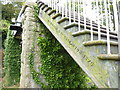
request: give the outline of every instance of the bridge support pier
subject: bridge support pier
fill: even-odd
[[[37,24],[34,19],[34,11],[33,11],[34,9],[30,7],[33,6],[34,4],[32,5],[30,2],[30,6],[29,4],[27,5],[28,7],[25,9],[23,21],[23,25],[22,40],[22,46],[21,61],[21,73],[20,84],[20,88],[40,88],[40,86],[36,84],[32,78],[32,76],[30,71],[29,60],[28,58],[30,53],[31,53],[31,49],[34,43],[35,48],[34,53],[35,53],[34,64],[34,68],[38,73],[39,71],[38,67],[41,67],[39,66],[40,64],[40,54],[39,56],[40,51],[39,47],[37,45],[37,35],[35,31],[34,30]]]

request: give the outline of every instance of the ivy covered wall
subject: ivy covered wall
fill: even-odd
[[[19,83],[20,79],[20,68],[21,64],[20,60],[21,56],[21,45],[20,44],[21,40],[14,38],[14,36],[13,36],[11,31],[9,30],[8,29],[7,38],[5,42],[5,49],[4,64],[4,72],[5,76],[4,79],[4,86],[9,86],[13,85],[17,83]]]
[[[34,70],[34,65],[35,57],[34,50],[35,50],[34,43],[33,46],[31,48],[31,53],[29,55],[30,69],[32,76],[33,80],[38,84],[44,88],[95,88],[94,85],[89,85],[87,84],[90,80],[82,70],[73,59],[61,45],[57,40],[49,31],[43,23],[37,18],[38,14],[38,8],[35,7],[34,9],[36,10],[35,13],[36,22],[39,23],[38,29],[33,31],[36,32],[36,30],[39,34],[38,39],[38,44],[40,48],[40,54],[41,60],[40,58],[41,65],[39,69],[40,69],[40,71],[39,73]],[[38,77],[41,75],[43,75],[45,80],[45,82],[44,82]]]
[[[41,59],[40,60],[41,64],[40,71],[39,73],[34,70],[34,61],[35,59],[34,48],[35,50],[34,43],[31,49],[31,53],[29,55],[30,67],[32,76],[34,81],[38,84],[44,88],[95,88],[94,85],[89,85],[87,84],[90,80],[82,70],[72,58],[67,52],[56,39],[49,31],[44,25],[41,21],[38,20],[40,26],[39,26],[40,28],[38,40],[38,44],[40,48],[40,55]],[[47,83],[43,83],[39,77],[41,75],[43,75],[46,82]]]
[[[48,87],[53,88],[85,88],[86,86],[86,80],[87,80],[84,73],[81,69],[77,64],[71,57],[67,52],[55,38],[49,31],[42,23],[41,21],[40,23],[40,28],[42,28],[41,35],[38,39],[38,43],[40,47],[41,53],[41,57],[42,67],[40,68],[41,72],[45,77],[45,79],[48,83]]]

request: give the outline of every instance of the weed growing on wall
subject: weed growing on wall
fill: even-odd
[[[32,77],[36,84],[41,85],[43,87],[45,87],[45,84],[42,82],[41,81],[39,77],[41,74],[41,73],[36,71],[34,68],[34,64],[35,52],[34,54],[35,50],[35,46],[34,45],[36,43],[33,43],[32,49],[31,47],[31,52],[28,57],[29,61],[30,70]]]

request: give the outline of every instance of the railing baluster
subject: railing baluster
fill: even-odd
[[[57,0],[55,0],[55,9],[56,11],[57,1]]]
[[[113,6],[114,16],[114,21],[115,25],[114,23],[115,27],[115,30],[117,33],[118,29],[118,21],[117,16],[118,18],[117,7],[116,2],[118,1],[114,0],[113,2]]]
[[[55,8],[54,8],[56,11],[57,1],[58,0],[55,0]]]
[[[52,7],[52,1],[54,0],[51,0],[51,9]]]
[[[51,9],[52,7],[52,0],[51,1]]]
[[[59,4],[58,5],[58,9],[59,13],[61,13],[60,10],[60,0],[58,0]]]
[[[52,10],[53,8],[53,0],[52,0],[51,4],[52,6]]]
[[[105,11],[106,21],[107,34],[107,53],[110,54],[111,54],[110,49],[110,39],[109,32],[108,19],[108,12],[107,7],[108,9],[107,0],[104,0]]]
[[[48,5],[49,8],[50,2],[51,1],[47,1]]]
[[[57,13],[59,13],[59,0],[57,0]]]
[[[53,0],[51,0],[51,6],[53,10]]]
[[[64,3],[62,6],[62,19],[64,16]]]
[[[75,0],[73,0],[73,11],[74,23],[75,21],[75,8],[76,10],[75,5]]]
[[[101,18],[100,16],[101,23],[100,23],[103,27],[103,4],[102,6],[103,2],[104,1],[100,1],[100,12]]]
[[[97,6],[96,8],[97,4],[96,6],[96,0],[94,0],[94,10],[93,8],[95,15],[94,20],[97,24]]]
[[[79,8],[80,4],[80,0],[78,0],[78,30],[80,31],[81,30],[80,27],[80,6]]]
[[[54,0],[54,10],[56,10],[56,0]]]
[[[87,1],[83,0],[83,13],[84,17],[83,15],[84,19],[84,30],[86,30],[86,2]]]
[[[92,17],[94,16],[90,15],[91,21],[90,19],[91,31],[91,41],[93,41],[93,28]],[[92,0],[91,1],[90,5],[91,9],[91,13],[89,14],[92,14]]]
[[[49,2],[49,7],[51,7],[51,0]]]
[[[69,0],[69,23],[71,23],[71,0]]]
[[[100,29],[100,25],[99,12],[99,0],[96,0],[97,13],[97,18],[98,30],[98,40],[101,40],[101,34]]]
[[[54,9],[54,0],[52,0],[52,9]]]
[[[51,7],[51,0],[49,2],[49,7]]]
[[[42,1],[47,4],[48,4],[48,6],[57,11],[55,12],[58,13],[62,13],[62,18],[64,17],[68,17],[69,19],[69,25],[72,21],[72,17],[73,19],[73,21],[76,22],[76,18],[78,18],[78,29],[80,32],[81,28],[81,22],[83,22],[84,26],[84,30],[86,30],[88,23],[91,27],[90,26],[91,34],[91,41],[93,41],[94,40],[93,35],[94,37],[93,32],[93,28],[96,27],[97,27],[98,31],[98,40],[101,40],[101,28],[102,30],[104,26],[105,27],[107,32],[107,52],[108,54],[112,53],[110,51],[110,31],[113,31],[118,32],[119,24],[118,17],[118,13],[117,9],[118,11],[117,4],[120,2],[117,0],[88,0],[90,1],[84,0],[67,0],[63,1],[59,0],[49,0],[49,2],[47,1]],[[90,19],[89,16],[87,12],[89,12],[90,15]],[[76,14],[77,12],[77,16]],[[89,11],[90,10],[92,11]]]
[[[110,0],[108,0],[108,8],[109,14],[108,12],[109,20],[109,25],[110,31],[113,31],[113,27],[111,26],[113,26],[112,21],[111,13],[110,4],[111,3]]]
[[[56,8],[55,6],[56,10],[56,13],[58,13],[58,7],[57,9],[58,4],[58,0],[56,0],[56,6],[55,4]]]
[[[69,17],[68,16],[67,8],[68,10],[67,6],[68,7],[67,3],[68,5],[68,0],[66,0],[65,3],[65,17]]]
[[[54,8],[54,0],[53,1],[53,10]]]
[[[59,6],[58,10],[60,14],[61,12],[60,1],[60,0],[59,1],[59,5],[58,8]]]

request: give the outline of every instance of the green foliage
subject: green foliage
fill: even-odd
[[[8,29],[10,25],[10,22],[7,20],[2,20],[0,21],[1,25],[0,23],[1,30],[7,33]]]
[[[34,67],[34,44],[33,46],[31,50],[32,50],[29,56],[30,64],[31,73],[36,83],[42,85],[42,87],[49,88],[90,88],[92,86],[92,88],[94,88],[96,87],[92,85],[87,85],[88,82],[92,82],[88,80],[90,80],[76,63],[70,56],[57,40],[55,38],[43,24],[44,23],[40,22],[38,18],[38,7],[36,6],[33,8],[36,10],[34,15],[36,19],[37,23],[39,21],[40,26],[40,37],[38,37],[38,43],[40,47],[41,52],[40,53],[41,57],[41,61],[42,65],[40,69],[41,72],[39,73],[35,71],[33,67]],[[40,75],[41,74],[45,77],[45,81],[46,81],[48,85],[46,85],[40,81],[38,76]]]
[[[33,42],[33,47],[31,48],[31,52],[28,58],[29,60],[30,65],[29,63],[30,67],[30,69],[33,80],[37,83],[35,84],[42,85],[40,86],[45,87],[44,83],[41,82],[39,78],[39,77],[41,74],[41,73],[36,71],[34,68],[34,54],[35,56],[34,52],[35,46],[34,48],[34,44]]]
[[[7,32],[10,25],[10,22],[6,20],[1,20],[0,23],[2,24],[0,24],[2,35],[0,35],[0,38],[2,38],[2,46],[4,49],[4,42],[7,36]]]
[[[17,18],[18,15],[20,11],[22,4],[22,2],[12,2],[14,3],[10,3],[4,4],[2,6],[2,19],[6,20],[11,21],[12,18]]]
[[[39,21],[38,15],[39,11],[39,9],[38,5],[36,5],[31,8],[34,8],[34,17],[36,21]]]
[[[84,88],[86,87],[86,83],[85,83],[87,79],[84,77],[86,77],[84,73],[81,69],[76,63],[65,50],[61,45],[45,27],[42,23],[41,26],[40,26],[42,30],[40,34],[41,35],[38,39],[38,42],[40,47],[41,53],[41,57],[42,67],[39,69],[41,69],[41,73],[45,76],[45,79],[48,83],[48,87],[53,88]],[[42,36],[44,37],[41,37]]]
[[[4,81],[4,86],[10,86],[15,84],[19,82],[20,78],[20,70],[21,64],[20,60],[21,50],[20,41],[22,41],[15,38],[13,37],[15,36],[11,35],[11,31],[9,29],[7,36],[7,38],[5,44],[5,51],[4,64],[5,78],[4,77],[5,83]]]

